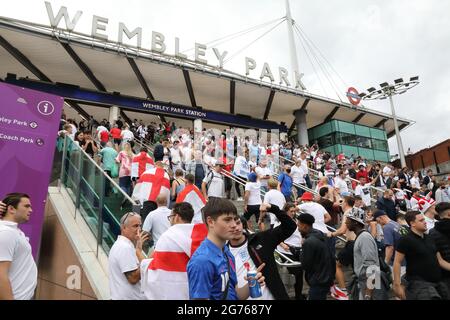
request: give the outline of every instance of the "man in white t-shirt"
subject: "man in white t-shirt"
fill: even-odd
[[[108,130],[105,126],[101,125],[97,127],[96,130],[96,135],[98,140],[102,139],[101,138],[101,132],[105,131],[109,131]]]
[[[4,205],[0,209],[0,216],[4,216],[0,221],[0,300],[32,300],[37,283],[37,267],[32,255],[32,249],[28,239],[25,235],[18,227],[18,225],[29,221],[32,210],[29,195],[18,193],[13,193],[7,195],[3,201]]]
[[[170,227],[170,223],[168,218],[171,214],[171,210],[167,206],[167,196],[164,194],[160,194],[156,199],[156,203],[158,207],[156,210],[150,212],[147,216],[142,227],[143,231],[148,232],[151,236],[154,242],[155,247],[160,236]]]
[[[293,181],[294,185],[301,185],[306,187],[306,182],[305,177],[308,172],[306,168],[306,171],[304,167],[302,164],[302,159],[298,158],[296,161],[295,165],[291,167],[291,174]],[[301,197],[304,191],[302,188],[295,186],[297,191],[297,197]]]
[[[346,179],[346,175],[345,171],[341,170],[340,169],[339,174],[334,180],[335,184],[334,185],[335,189],[338,189],[340,195],[347,195],[349,192],[348,186],[345,180]]]
[[[182,153],[180,148],[180,144],[178,140],[175,140],[173,144],[172,148],[170,148],[171,162],[172,160],[171,166],[172,164],[172,171],[174,172],[178,169],[182,169]]]
[[[362,176],[359,178],[360,182],[356,187],[355,190],[355,195],[357,195],[361,197],[366,207],[370,208],[371,206],[371,199],[370,188],[372,184],[376,181],[375,179],[370,183],[366,183],[366,178]]]
[[[125,142],[129,142],[134,140],[134,134],[130,131],[128,126],[125,126],[121,133],[122,141]]]
[[[140,265],[141,261],[145,259],[142,252],[142,244],[148,239],[148,235],[143,234],[141,230],[141,218],[139,214],[133,212],[129,212],[120,218],[121,233],[112,247],[109,254],[109,273],[111,300],[141,300],[146,299],[141,291],[141,281]]]
[[[272,177],[273,173],[267,166],[267,160],[265,159],[260,161],[260,164],[255,170],[256,175],[257,173],[258,179],[261,183],[261,188],[265,191],[267,191],[268,187],[268,180]]]
[[[202,185],[202,192],[206,200],[211,197],[225,198],[224,177],[221,173],[221,171],[224,166],[223,161],[217,160],[214,165],[214,169],[208,172],[208,173],[203,180]]]
[[[283,194],[277,189],[278,187],[278,181],[274,179],[269,179],[268,184],[269,190],[264,196],[263,204],[272,204],[277,206],[277,207],[282,209],[286,203],[286,199]],[[277,227],[278,226],[280,222],[279,221],[273,213],[269,213],[270,220],[270,224],[271,228]],[[262,227],[261,221],[262,223],[264,216],[265,215],[261,215],[260,218],[259,224],[261,229]]]
[[[314,199],[313,194],[309,192],[305,192],[301,198],[302,203],[298,207],[302,213],[307,213],[312,215],[315,219],[313,226],[313,228],[327,234],[328,230],[325,224],[331,220],[331,216],[327,211],[322,205],[318,203],[313,201]]]

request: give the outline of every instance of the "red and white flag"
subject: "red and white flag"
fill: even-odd
[[[202,215],[201,210],[205,205],[206,201],[203,195],[198,188],[194,185],[188,185],[177,195],[176,203],[187,202],[191,204],[194,210],[194,216],[192,222],[193,224],[198,223],[203,223]]]
[[[131,174],[132,178],[140,178],[141,175],[146,171],[154,167],[154,162],[152,158],[145,152],[142,152],[138,155],[133,157],[132,161],[131,170]]]
[[[411,210],[418,210],[422,212],[423,213],[427,211],[429,207],[431,207],[435,202],[435,200],[431,198],[431,192],[429,192],[426,197],[420,196],[412,196],[410,202],[411,206]]]
[[[137,200],[142,204],[146,201],[151,201],[155,202],[159,194],[167,194],[167,204],[170,200],[170,179],[168,173],[162,168],[154,167],[147,170],[142,174],[137,183],[133,191],[132,199]]]
[[[189,292],[187,270],[187,265],[190,258],[206,237],[208,232],[205,224],[178,224],[170,227],[159,239],[157,243],[153,254],[153,258],[145,260],[141,264],[141,289],[148,300],[189,300]]]

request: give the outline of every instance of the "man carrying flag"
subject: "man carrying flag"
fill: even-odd
[[[194,183],[196,178],[191,174],[187,174],[185,178],[187,183],[184,189],[177,195],[176,203],[187,202],[192,205],[194,212],[194,216],[192,220],[193,224],[199,223],[203,223],[202,215],[200,210],[205,206],[206,202],[205,198],[201,192]]]
[[[135,181],[141,177],[141,176],[145,171],[154,167],[154,162],[152,158],[148,155],[148,150],[146,147],[142,147],[139,154],[133,157],[132,161],[131,170],[131,176],[133,181]]]
[[[189,290],[187,272],[187,263],[192,255],[206,237],[208,232],[205,224],[201,223],[196,224],[192,224],[191,221],[194,216],[194,211],[191,205],[187,202],[175,203],[169,218],[172,226],[162,234],[157,243],[152,258],[141,261],[141,284],[142,290],[146,298],[150,300],[189,300]]]
[[[170,195],[170,179],[168,173],[164,170],[162,162],[157,162],[155,166],[145,171],[140,177],[133,191],[132,198],[134,200],[139,200],[143,206],[141,210],[142,219],[145,221],[146,216],[148,213],[157,209],[156,199],[158,195],[163,194],[167,196],[167,203],[169,203]]]

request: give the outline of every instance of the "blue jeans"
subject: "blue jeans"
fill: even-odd
[[[305,191],[305,190],[299,187],[295,186],[295,187],[297,191],[297,197],[301,197]],[[300,185],[305,185],[303,184],[302,184]]]
[[[311,189],[312,187],[312,185],[309,175],[306,175],[305,177],[306,185],[309,186],[307,187]]]
[[[308,300],[326,300],[328,292],[330,291],[330,286],[311,286],[309,290],[309,296]]]

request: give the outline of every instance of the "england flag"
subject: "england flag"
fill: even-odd
[[[159,194],[167,194],[167,203],[171,202],[170,201],[170,180],[169,176],[163,168],[158,167],[154,167],[145,171],[140,177],[133,191],[132,198],[134,200],[139,200],[142,205],[146,201],[151,201],[155,202]]]
[[[191,204],[194,210],[194,217],[192,221],[193,224],[198,223],[203,223],[202,215],[201,210],[205,205],[206,201],[203,195],[198,188],[194,185],[188,185],[177,195],[176,203],[187,202]]]
[[[207,229],[205,224],[177,224],[170,227],[160,238],[157,243],[153,254],[153,258],[141,261],[141,289],[148,300],[189,300],[189,293],[187,267],[189,260],[201,243],[207,237]]]

